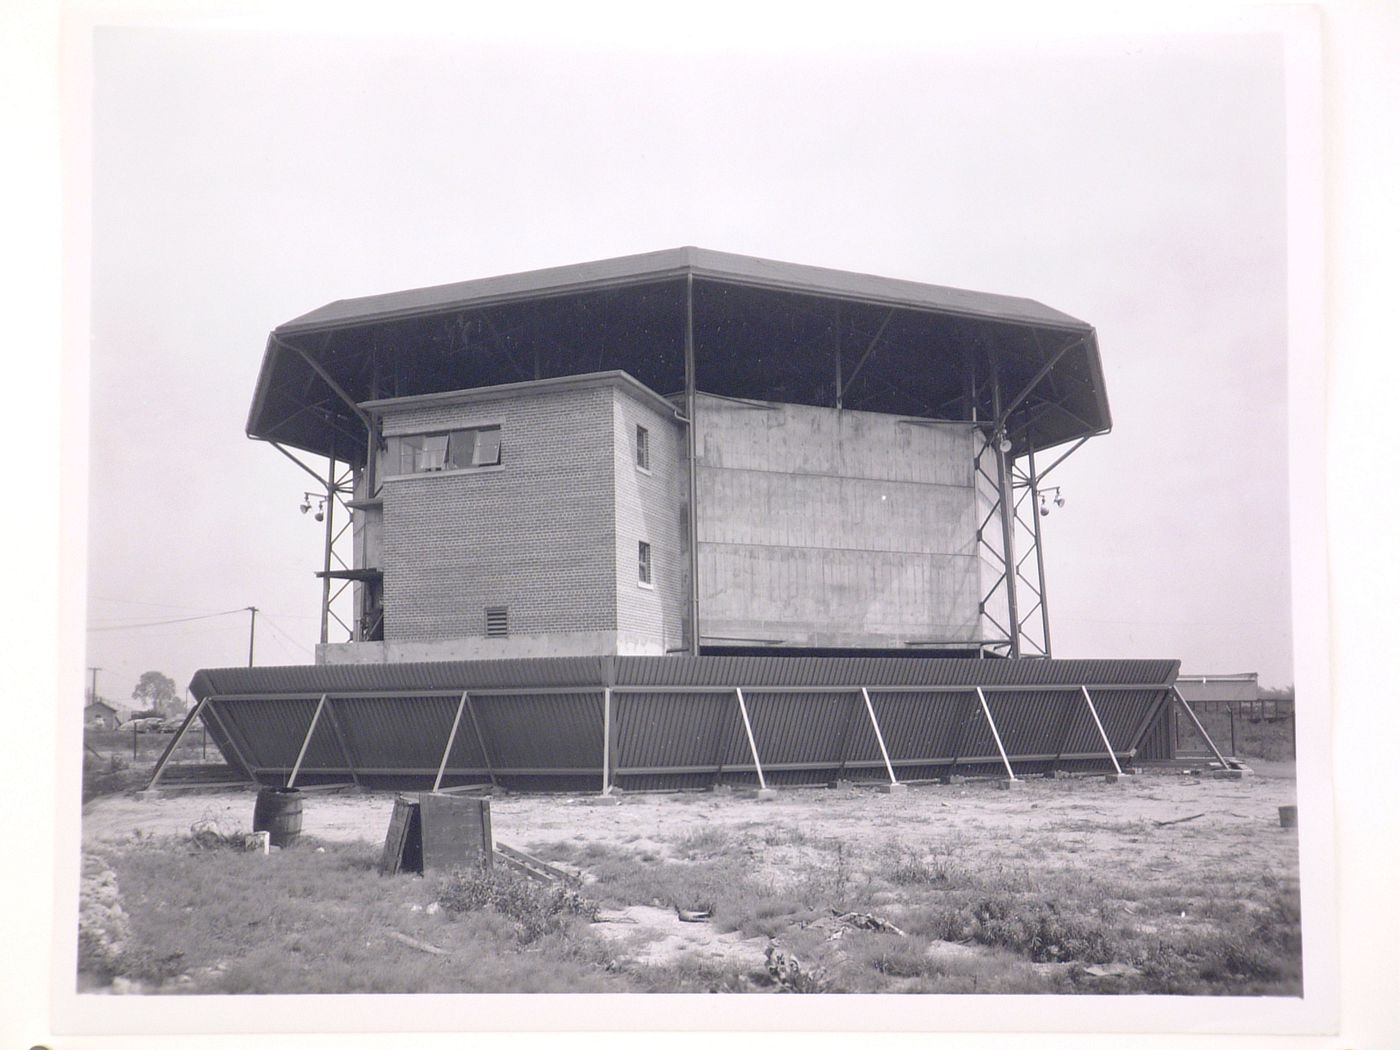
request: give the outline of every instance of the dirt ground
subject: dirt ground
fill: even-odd
[[[1175,772],[1146,772],[1109,784],[1094,778],[1028,779],[1014,790],[1002,790],[993,781],[911,787],[905,793],[887,795],[864,789],[782,791],[775,800],[761,802],[738,793],[629,795],[615,798],[497,794],[490,803],[495,839],[520,849],[565,840],[670,852],[677,837],[709,827],[749,833],[773,825],[804,827],[811,834],[842,840],[856,850],[898,844],[911,847],[954,839],[971,849],[996,842],[1014,855],[1043,841],[1044,833],[1055,832],[1057,848],[1125,874],[1149,874],[1179,862],[1178,852],[1189,845],[1194,865],[1231,861],[1247,848],[1250,869],[1297,875],[1297,834],[1279,827],[1278,806],[1296,803],[1293,765],[1257,763],[1243,780],[1220,780]],[[132,834],[183,834],[199,819],[214,819],[224,831],[251,830],[254,791],[173,794],[152,798],[112,796],[95,800],[84,809],[82,832],[85,843],[117,841]],[[303,801],[303,835],[331,841],[383,841],[395,793],[312,792]]]
[[[1028,779],[1008,790],[994,780],[910,787],[902,793],[882,794],[870,788],[787,790],[764,802],[737,792],[611,796],[496,794],[490,802],[495,840],[546,858],[605,856],[609,850],[648,862],[706,860],[711,849],[742,856],[740,870],[775,884],[832,863],[834,843],[857,863],[887,863],[889,855],[955,858],[957,863],[981,872],[1037,871],[1077,881],[1094,877],[1182,898],[1180,915],[1142,917],[1138,933],[1210,926],[1200,875],[1209,869],[1214,885],[1243,885],[1265,873],[1290,881],[1298,873],[1297,831],[1280,827],[1279,806],[1296,803],[1293,765],[1258,762],[1242,780],[1220,779],[1173,770],[1144,772],[1109,783],[1100,778]],[[195,822],[213,819],[224,833],[251,830],[255,792],[248,790],[107,796],[87,804],[82,827],[85,847],[99,848],[146,836],[187,835]],[[592,929],[645,968],[690,962],[761,964],[766,939],[679,920],[675,910],[656,900],[604,912]],[[328,842],[380,844],[388,829],[394,792],[308,791],[303,796],[303,837]],[[991,950],[937,942],[933,947],[985,955]],[[893,905],[899,895],[886,893],[871,897],[872,906]]]

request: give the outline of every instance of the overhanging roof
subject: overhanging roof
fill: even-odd
[[[270,334],[247,428],[249,435],[354,463],[363,458],[364,429],[346,398],[356,402],[616,369],[667,395],[683,386],[687,287],[692,288],[697,386],[709,393],[938,418],[959,418],[968,381],[977,384],[980,419],[992,411],[986,377],[996,368],[1007,398],[1045,370],[1022,415],[1009,421],[1018,450],[1042,448],[1107,430],[1111,424],[1094,329],[1082,321],[1032,300],[683,247],[670,250],[334,302],[279,326]]]

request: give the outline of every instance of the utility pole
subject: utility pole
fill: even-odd
[[[258,610],[256,607],[248,606],[247,609],[250,613],[249,653],[248,656],[248,666],[252,668],[254,661],[254,643],[256,614]]]
[[[97,700],[97,691],[96,687],[97,677],[97,672],[103,668],[97,667],[88,667],[87,669],[91,674],[91,686],[90,690],[89,703],[95,703]]]

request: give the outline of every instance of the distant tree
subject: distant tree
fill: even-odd
[[[1282,687],[1265,687],[1260,689],[1259,694],[1260,699],[1271,700],[1286,700],[1291,701],[1295,699],[1294,685],[1290,684]]]
[[[167,676],[157,671],[148,671],[142,674],[132,693],[132,698],[140,707],[153,710],[158,717],[173,718],[180,716],[184,710],[184,702],[178,695],[175,681]]]

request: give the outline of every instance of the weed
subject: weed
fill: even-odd
[[[716,826],[708,826],[689,832],[680,838],[676,843],[677,850],[688,859],[712,855],[724,849],[729,842],[729,834],[724,828]]]
[[[563,929],[569,916],[581,916],[592,922],[597,916],[599,906],[572,889],[561,885],[545,886],[499,868],[455,869],[445,880],[438,897],[440,905],[452,915],[490,909],[513,920],[518,941],[523,944],[532,943],[547,933]]]
[[[1038,900],[1023,901],[1003,896],[980,901],[974,911],[975,926],[972,937],[979,943],[1007,948],[1025,955],[1035,962],[1057,962],[1082,961],[1099,963],[1112,961],[1119,957],[1119,947],[1112,932],[1096,921],[1070,918],[1063,914],[1055,902]]]
[[[953,867],[946,853],[931,855],[926,855],[907,847],[897,847],[887,862],[887,875],[896,886],[947,886],[952,880]]]

